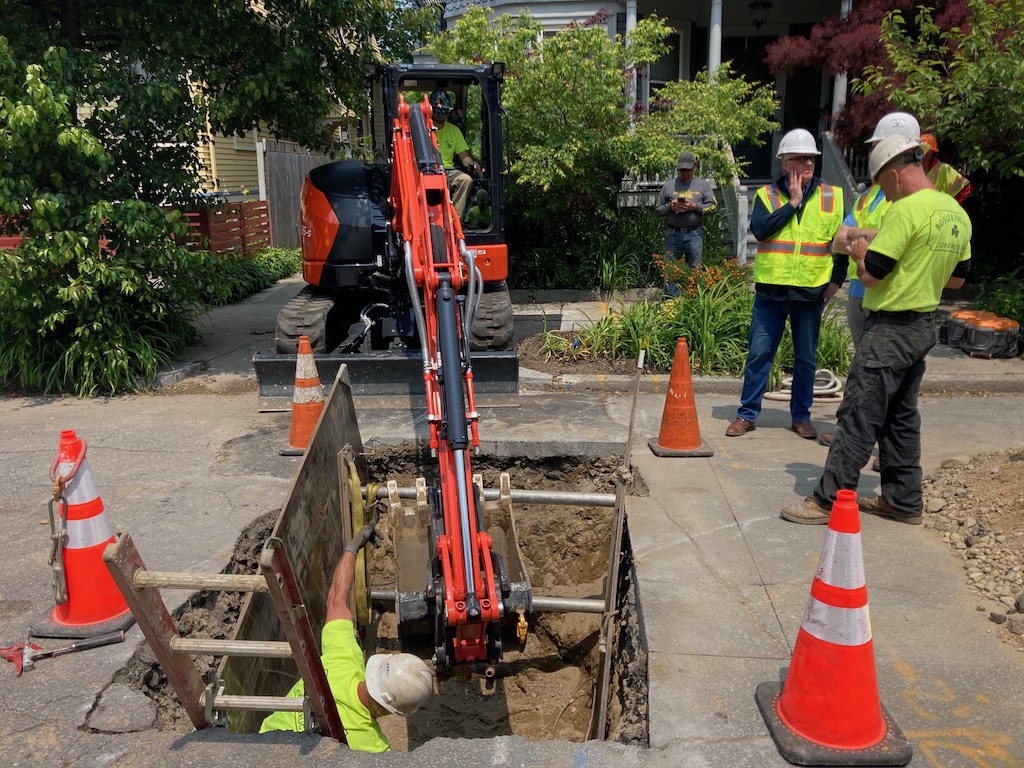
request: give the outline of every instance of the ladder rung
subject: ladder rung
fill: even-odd
[[[227,574],[205,574],[201,573],[149,571],[142,569],[136,572],[133,583],[137,590],[148,587],[162,589],[212,590],[250,592],[266,592],[268,588],[264,577],[255,575]]]
[[[226,695],[222,694],[216,696],[214,700],[214,709],[224,711],[264,711],[269,712],[278,711],[303,712],[305,699],[299,698],[239,695]],[[203,693],[201,704],[205,706],[207,694]]]
[[[186,638],[178,636],[170,638],[170,652],[175,655],[201,655],[279,658],[293,658],[291,645],[287,642],[261,641],[223,640],[200,638]]]

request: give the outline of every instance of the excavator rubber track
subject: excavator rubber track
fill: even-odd
[[[313,353],[324,352],[328,345],[326,328],[329,315],[335,304],[335,300],[331,296],[320,294],[313,286],[306,286],[282,308],[278,316],[275,337],[278,354],[296,355],[299,338],[304,335],[308,337]]]

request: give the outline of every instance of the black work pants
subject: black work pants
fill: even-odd
[[[878,443],[880,456],[882,497],[894,508],[909,515],[916,515],[922,512],[921,423],[918,407],[918,395],[925,368],[925,357],[936,341],[933,314],[874,312],[868,318],[847,379],[845,395],[837,413],[837,424],[822,476],[814,492],[815,501],[830,509],[839,489],[856,490],[861,471],[871,456],[873,446]]]

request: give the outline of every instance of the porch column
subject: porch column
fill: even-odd
[[[629,106],[632,122],[637,96],[637,78],[634,70],[630,69],[627,77],[626,90],[626,102]],[[637,24],[637,0],[627,0],[626,5],[626,35],[628,40],[629,36],[635,31]]]
[[[722,10],[723,0],[712,0],[709,30],[708,59],[708,69],[709,79],[713,78],[715,71],[721,63],[722,37]]]
[[[833,86],[832,109],[832,117],[835,118],[846,103],[848,84],[848,74],[844,71],[835,75]],[[846,18],[851,10],[852,0],[841,0],[841,18]]]

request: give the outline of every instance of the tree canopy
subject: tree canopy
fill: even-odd
[[[529,15],[492,17],[475,5],[448,32],[432,37],[427,48],[441,61],[456,63],[496,59],[506,63],[505,106],[510,115],[512,170],[516,183],[534,200],[534,192],[546,192],[551,205],[563,210],[580,197],[599,210],[608,210],[622,172],[673,174],[675,157],[686,146],[695,143],[703,162],[702,169],[724,181],[739,169],[728,161],[721,141],[755,140],[775,126],[771,116],[777,105],[772,90],[734,78],[726,64],[711,80],[703,72],[692,82],[671,83],[654,96],[656,108],[649,114],[624,100],[629,73],[655,61],[668,50],[665,40],[672,30],[663,19],[653,16],[640,20],[628,39],[608,36],[605,13],[547,35],[540,22]]]
[[[956,147],[961,162],[970,169],[981,170],[1000,177],[1024,176],[1024,53],[1024,37],[1019,33],[1024,22],[1024,6],[1017,0],[968,0],[965,17],[956,26],[946,27],[934,10],[920,6],[911,20],[898,10],[883,18],[880,37],[888,62],[867,67],[857,87],[864,94],[885,94],[891,104],[918,116],[924,130],[931,130]]]
[[[199,188],[198,144],[206,133],[245,133],[255,128],[317,148],[330,148],[322,121],[342,104],[357,108],[365,104],[364,75],[366,64],[410,52],[414,30],[424,30],[434,11],[397,8],[392,0],[249,0],[0,0],[3,35],[0,39],[0,229],[23,236],[24,243],[15,253],[0,250],[0,379],[45,391],[114,391],[144,383],[193,336],[188,319],[201,308],[205,259],[175,244],[184,229],[180,212],[167,208],[194,200]]]
[[[624,166],[620,142],[629,127],[629,112],[624,103],[627,63],[625,41],[609,39],[603,14],[545,37],[542,24],[526,12],[517,18],[506,14],[492,18],[480,6],[472,6],[451,30],[432,37],[426,48],[443,63],[467,63],[491,60],[506,63],[503,103],[510,116],[511,170],[519,185],[550,194],[550,199],[561,204],[568,198],[606,199],[616,171]],[[663,39],[668,29],[662,20],[651,17],[640,22],[631,40],[630,61],[634,66],[654,61],[665,49]]]
[[[844,72],[857,79],[868,67],[888,67],[888,52],[880,39],[883,20],[893,11],[910,11],[920,0],[857,0],[845,18],[837,14],[812,27],[807,35],[787,35],[768,45],[766,63],[774,75],[790,74],[800,67],[827,68],[833,75]],[[832,131],[843,146],[858,145],[870,135],[879,117],[893,109],[886,91],[855,92],[833,122]],[[937,26],[947,30],[962,23],[966,10],[965,0],[931,0]]]

